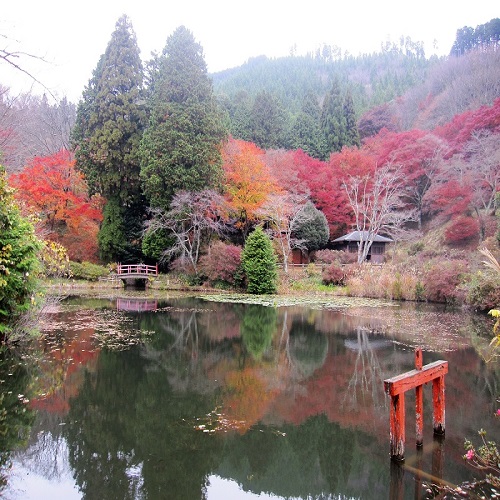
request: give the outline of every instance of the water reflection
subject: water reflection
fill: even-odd
[[[158,308],[158,301],[155,299],[129,298],[122,298],[120,297],[116,299],[116,306],[117,310],[133,312],[154,311]]]
[[[454,483],[473,477],[462,460],[464,437],[474,437],[480,427],[494,433],[495,398],[499,395],[498,365],[485,365],[460,329],[450,330],[450,323],[464,324],[464,317],[446,316],[446,327],[441,329],[438,317],[423,310],[418,328],[410,309],[381,312],[368,308],[347,312],[297,307],[265,308],[254,305],[215,304],[185,298],[159,302],[154,312],[136,306],[123,310],[115,300],[70,302],[47,320],[43,359],[38,362],[37,383],[27,380],[13,392],[26,393],[29,385],[36,392],[26,413],[36,416],[28,443],[1,442],[4,453],[11,453],[13,468],[8,474],[7,498],[28,498],[37,479],[60,489],[51,496],[68,498],[76,493],[83,498],[170,498],[188,499],[232,497],[235,489],[253,496],[265,493],[283,498],[387,498],[393,490],[402,498],[414,498],[419,470]],[[424,448],[419,452],[411,450],[414,421],[407,415],[407,469],[390,472],[388,402],[383,390],[383,380],[413,368],[413,345],[416,339],[427,342],[424,363],[446,358],[451,366],[447,379],[447,437],[438,449],[432,438],[432,404],[424,404]],[[118,351],[113,344],[102,343],[103,333],[123,337],[138,330],[153,333],[143,338],[141,343]],[[410,328],[394,331],[405,317]],[[443,331],[445,338],[428,334],[431,329]]]

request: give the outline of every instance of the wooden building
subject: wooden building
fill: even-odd
[[[354,231],[350,233],[333,240],[333,248],[336,250],[342,250],[351,253],[357,253],[360,240],[364,242],[368,240],[369,234],[367,231],[359,232],[361,231]],[[384,263],[384,256],[386,248],[386,244],[393,242],[392,238],[376,235],[374,238],[366,260],[375,263]]]

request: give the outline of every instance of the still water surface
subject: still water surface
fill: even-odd
[[[453,484],[474,478],[475,472],[463,462],[465,436],[476,442],[477,431],[483,427],[491,438],[500,440],[498,420],[493,417],[500,394],[500,363],[486,363],[478,353],[487,345],[491,322],[486,318],[416,306],[338,308],[324,305],[270,306],[220,303],[185,297],[156,300],[134,296],[99,299],[68,298],[43,317],[42,353],[30,353],[20,361],[2,360],[1,369],[3,407],[7,408],[6,435],[0,439],[1,463],[6,486],[0,492],[8,499],[269,499],[332,499],[343,498],[382,499],[399,492],[400,498],[423,498],[422,478],[441,479]],[[407,440],[405,469],[391,467],[389,456],[389,400],[384,393],[383,380],[412,369],[415,345],[424,347],[424,364],[441,359],[449,361],[449,372],[446,376],[446,439],[433,440],[431,387],[424,388],[424,448],[416,452],[412,394],[407,395]]]

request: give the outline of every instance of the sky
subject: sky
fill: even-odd
[[[398,0],[306,0],[254,0],[250,3],[225,0],[87,0],[78,3],[64,0],[5,0],[0,10],[0,50],[25,52],[38,57],[21,57],[15,61],[33,75],[57,98],[67,97],[72,103],[78,101],[110,39],[118,19],[124,14],[128,16],[134,29],[143,60],[148,61],[153,51],[161,52],[169,36],[181,25],[186,26],[202,46],[209,73],[239,66],[250,58],[265,55],[272,58],[289,55],[294,45],[298,56],[312,52],[324,44],[337,46],[353,55],[378,51],[384,41],[398,42],[401,35],[410,36],[413,41],[423,41],[426,55],[448,55],[458,29],[466,26],[475,27],[500,16],[500,10],[497,0],[477,0],[470,2],[451,0],[420,0],[411,3]],[[0,84],[10,88],[11,94],[23,91],[42,95],[45,89],[0,60]]]

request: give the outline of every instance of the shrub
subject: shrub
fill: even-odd
[[[334,262],[337,262],[341,264],[351,264],[357,262],[357,254],[344,251],[334,250],[319,250],[314,253],[314,262],[318,264],[330,264]]]
[[[461,287],[467,270],[467,262],[463,260],[448,260],[435,259],[430,265],[424,273],[423,280],[423,285],[425,288],[427,300],[432,302],[453,303],[463,301],[464,297],[464,291]]]
[[[35,236],[33,226],[30,221],[22,217],[13,199],[12,191],[8,186],[4,168],[0,166],[0,343],[11,340],[12,329],[23,313],[29,310],[32,304],[37,282],[36,276],[39,264],[37,257],[37,253],[40,248],[40,243]]]
[[[449,226],[445,230],[446,243],[458,243],[463,242],[479,235],[479,224],[477,220],[469,216],[460,216],[450,222]]]
[[[425,288],[421,281],[416,282],[414,292],[415,290],[415,300],[420,301],[424,301],[425,299]]]
[[[109,275],[109,271],[106,267],[95,264],[88,262],[76,263],[78,262],[70,262],[70,268],[72,277],[76,279],[81,279],[91,281],[97,281],[100,277],[104,277]]]
[[[242,254],[242,264],[247,280],[247,292],[255,294],[267,294],[276,293],[277,289],[277,269],[276,258],[269,237],[265,234],[259,225],[249,236],[246,241]]]
[[[422,242],[418,242],[411,244],[409,248],[408,249],[408,255],[413,256],[420,252],[424,249],[424,243]]]
[[[294,230],[294,236],[299,239],[304,241],[306,246],[309,251],[313,251],[325,246],[328,242],[329,236],[330,234],[327,220],[324,214],[315,207],[313,203],[308,201],[301,211],[301,217],[298,218],[297,226]]]
[[[322,274],[322,280],[324,284],[333,285],[344,285],[345,281],[346,275],[342,266],[337,263],[333,262],[329,266],[325,268]]]
[[[238,246],[223,243],[219,241],[211,245],[207,254],[201,257],[199,263],[199,269],[200,273],[207,277],[211,284],[227,284],[233,286],[241,286],[243,275],[241,265],[241,258],[242,248]]]
[[[400,272],[396,273],[395,278],[392,284],[392,298],[395,300],[402,300],[403,298],[403,286]]]
[[[47,240],[43,242],[43,246],[39,255],[41,266],[41,271],[44,276],[48,278],[65,277],[69,277],[71,273],[70,268],[70,263],[66,249],[63,246],[56,242]]]
[[[500,305],[500,277],[489,272],[482,272],[480,271],[473,275],[467,286],[467,302],[473,307],[478,310],[484,311],[488,311],[497,307]]]

